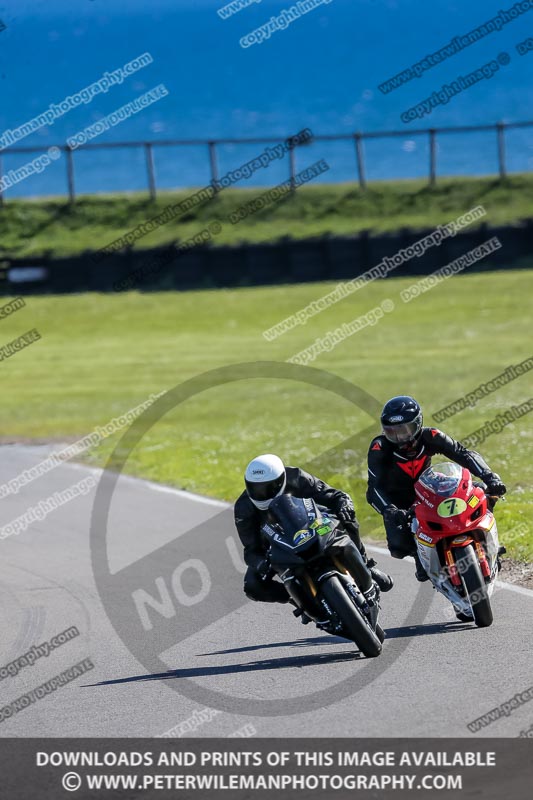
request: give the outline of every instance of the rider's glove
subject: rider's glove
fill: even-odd
[[[385,521],[389,521],[394,522],[396,518],[396,513],[398,510],[395,505],[387,505],[383,511],[383,517]]]
[[[495,472],[485,478],[486,488],[486,493],[490,496],[496,496],[500,497],[504,495],[507,491],[505,485],[500,478]]]
[[[405,524],[408,515],[407,511],[403,509],[399,509],[394,505],[391,504],[386,507],[383,512],[383,517],[386,522],[390,522],[399,526],[401,526]]]
[[[355,519],[355,512],[353,506],[345,504],[338,510],[337,515],[338,518],[342,523],[347,524],[353,523]]]

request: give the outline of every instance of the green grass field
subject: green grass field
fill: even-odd
[[[258,212],[235,224],[225,224],[221,234],[216,237],[216,245],[275,241],[285,237],[296,239],[334,235],[352,235],[364,229],[376,232],[397,230],[407,226],[413,229],[430,228],[449,221],[481,203],[488,210],[484,221],[491,225],[513,223],[533,216],[533,175],[513,175],[503,182],[490,178],[470,178],[440,179],[435,189],[429,189],[426,181],[373,182],[364,193],[355,184],[309,185],[299,188],[295,194]],[[194,190],[161,194],[154,204],[143,194],[81,197],[72,208],[63,200],[9,200],[0,213],[0,255],[13,257],[51,255],[66,256],[100,248],[160,213],[169,205],[186,199]],[[226,189],[213,199],[158,228],[137,241],[135,247],[146,249],[189,238],[213,220],[225,221],[233,210],[262,194],[266,189]]]
[[[0,322],[2,345],[35,326],[43,339],[1,363],[3,378],[1,433],[5,440],[36,438],[71,442],[143,402],[152,393],[167,390],[192,377],[224,365],[263,360],[284,361],[336,327],[363,314],[389,297],[397,305],[394,311],[317,358],[312,366],[348,379],[376,398],[377,405],[397,393],[413,393],[424,406],[428,424],[433,412],[513,365],[531,356],[532,272],[513,271],[453,277],[405,306],[398,295],[413,279],[390,279],[372,284],[271,343],[264,339],[261,332],[332,288],[332,284],[322,284],[181,293],[28,297],[24,308]],[[382,536],[379,518],[365,502],[365,448],[342,447],[347,438],[372,426],[364,439],[379,431],[378,419],[328,391],[291,379],[247,378],[231,384],[208,389],[168,413],[147,434],[128,459],[128,472],[230,501],[241,491],[243,467],[253,455],[275,450],[290,464],[313,465],[322,477],[352,491],[365,535]],[[533,419],[527,415],[486,440],[480,450],[509,486],[508,501],[499,505],[500,527],[511,554],[518,558],[533,558]],[[443,423],[442,428],[459,439],[478,428],[497,414],[533,396],[531,375],[526,374]],[[102,465],[119,436],[114,434],[87,457]],[[515,534],[514,527],[525,521],[529,533]],[[334,456],[322,455],[335,445],[340,451]]]

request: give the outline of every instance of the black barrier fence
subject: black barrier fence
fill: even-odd
[[[292,181],[300,168],[297,163],[297,150],[313,142],[345,142],[353,144],[353,174],[342,175],[342,182],[356,177],[362,191],[366,188],[369,163],[363,143],[384,140],[412,138],[428,141],[428,182],[430,186],[436,186],[438,173],[438,157],[440,137],[486,133],[493,135],[498,178],[504,179],[509,171],[506,135],[507,131],[533,128],[533,119],[512,123],[500,122],[489,124],[423,128],[368,132],[356,132],[343,134],[315,135],[308,141],[294,142],[289,150],[287,178]],[[114,142],[84,144],[74,148],[64,143],[55,144],[48,147],[48,152],[55,151],[57,157],[62,158],[65,166],[66,193],[71,204],[76,201],[76,153],[108,150],[115,152],[124,150],[144,153],[147,190],[152,200],[156,200],[157,190],[156,150],[163,148],[203,148],[209,169],[212,184],[216,184],[219,178],[219,152],[223,146],[269,145],[280,141],[280,137],[256,137],[252,138],[203,139]],[[16,146],[6,148],[0,156],[0,207],[5,200],[2,188],[2,177],[8,173],[3,164],[2,156],[9,156],[13,154],[43,154],[42,146]]]
[[[300,800],[362,797],[400,800],[457,797],[482,797],[486,800],[530,800],[533,781],[533,739],[358,739],[354,738],[238,739],[18,739],[3,739],[0,748],[0,763],[2,767],[2,797],[8,800],[27,800],[30,796],[43,800],[60,800],[67,797],[141,797],[152,798],[179,797],[185,800],[202,800],[225,797],[235,800],[276,796],[281,800]]]
[[[215,288],[352,279],[432,232],[432,228],[415,232],[407,228],[395,233],[372,236],[367,230],[354,237],[326,237],[314,240],[284,240],[271,244],[250,244],[237,247],[197,246],[180,254],[171,248],[148,250],[133,250],[108,254],[101,261],[95,260],[92,253],[62,259],[32,258],[0,260],[0,295],[14,295],[90,291],[103,292],[131,289],[142,291],[183,290],[199,288]],[[468,268],[468,272],[510,268],[531,268],[533,264],[533,219],[514,226],[489,226],[485,223],[447,238],[437,247],[431,247],[422,256],[409,259],[391,272],[392,277],[431,274],[495,235],[501,241],[501,248]]]

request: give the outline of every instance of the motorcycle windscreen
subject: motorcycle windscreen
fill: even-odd
[[[279,524],[286,533],[292,535],[301,530],[308,529],[311,523],[318,515],[318,511],[313,500],[297,498],[287,494],[285,494],[273,500],[269,507],[269,512]]]
[[[463,470],[459,465],[451,462],[444,462],[430,467],[423,472],[419,479],[420,484],[430,491],[443,497],[451,497],[457,490],[461,481]]]

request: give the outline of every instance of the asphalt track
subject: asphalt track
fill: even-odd
[[[525,704],[472,735],[466,724],[533,685],[531,645],[533,638],[533,592],[502,586],[493,597],[494,625],[484,630],[450,620],[447,603],[426,584],[420,587],[414,580],[412,563],[393,560],[378,552],[379,563],[395,577],[395,589],[382,598],[381,622],[386,632],[382,657],[370,661],[358,656],[352,643],[326,635],[296,620],[287,607],[250,603],[241,593],[242,567],[230,539],[237,541],[226,505],[132,478],[120,477],[112,500],[107,539],[103,544],[113,576],[95,582],[91,560],[90,525],[95,492],[73,499],[21,533],[0,541],[1,667],[71,626],[77,626],[81,635],[0,682],[2,707],[87,657],[95,664],[92,670],[0,722],[1,736],[158,736],[177,726],[188,735],[229,737],[242,729],[260,736],[370,736],[427,737],[432,736],[515,737],[533,724],[533,701]],[[2,500],[2,526],[39,501],[99,471],[67,462]],[[39,462],[50,450],[16,445],[0,447],[0,484]],[[145,631],[131,596],[135,587],[156,599],[143,609],[151,630]],[[218,713],[197,715],[208,706]]]

